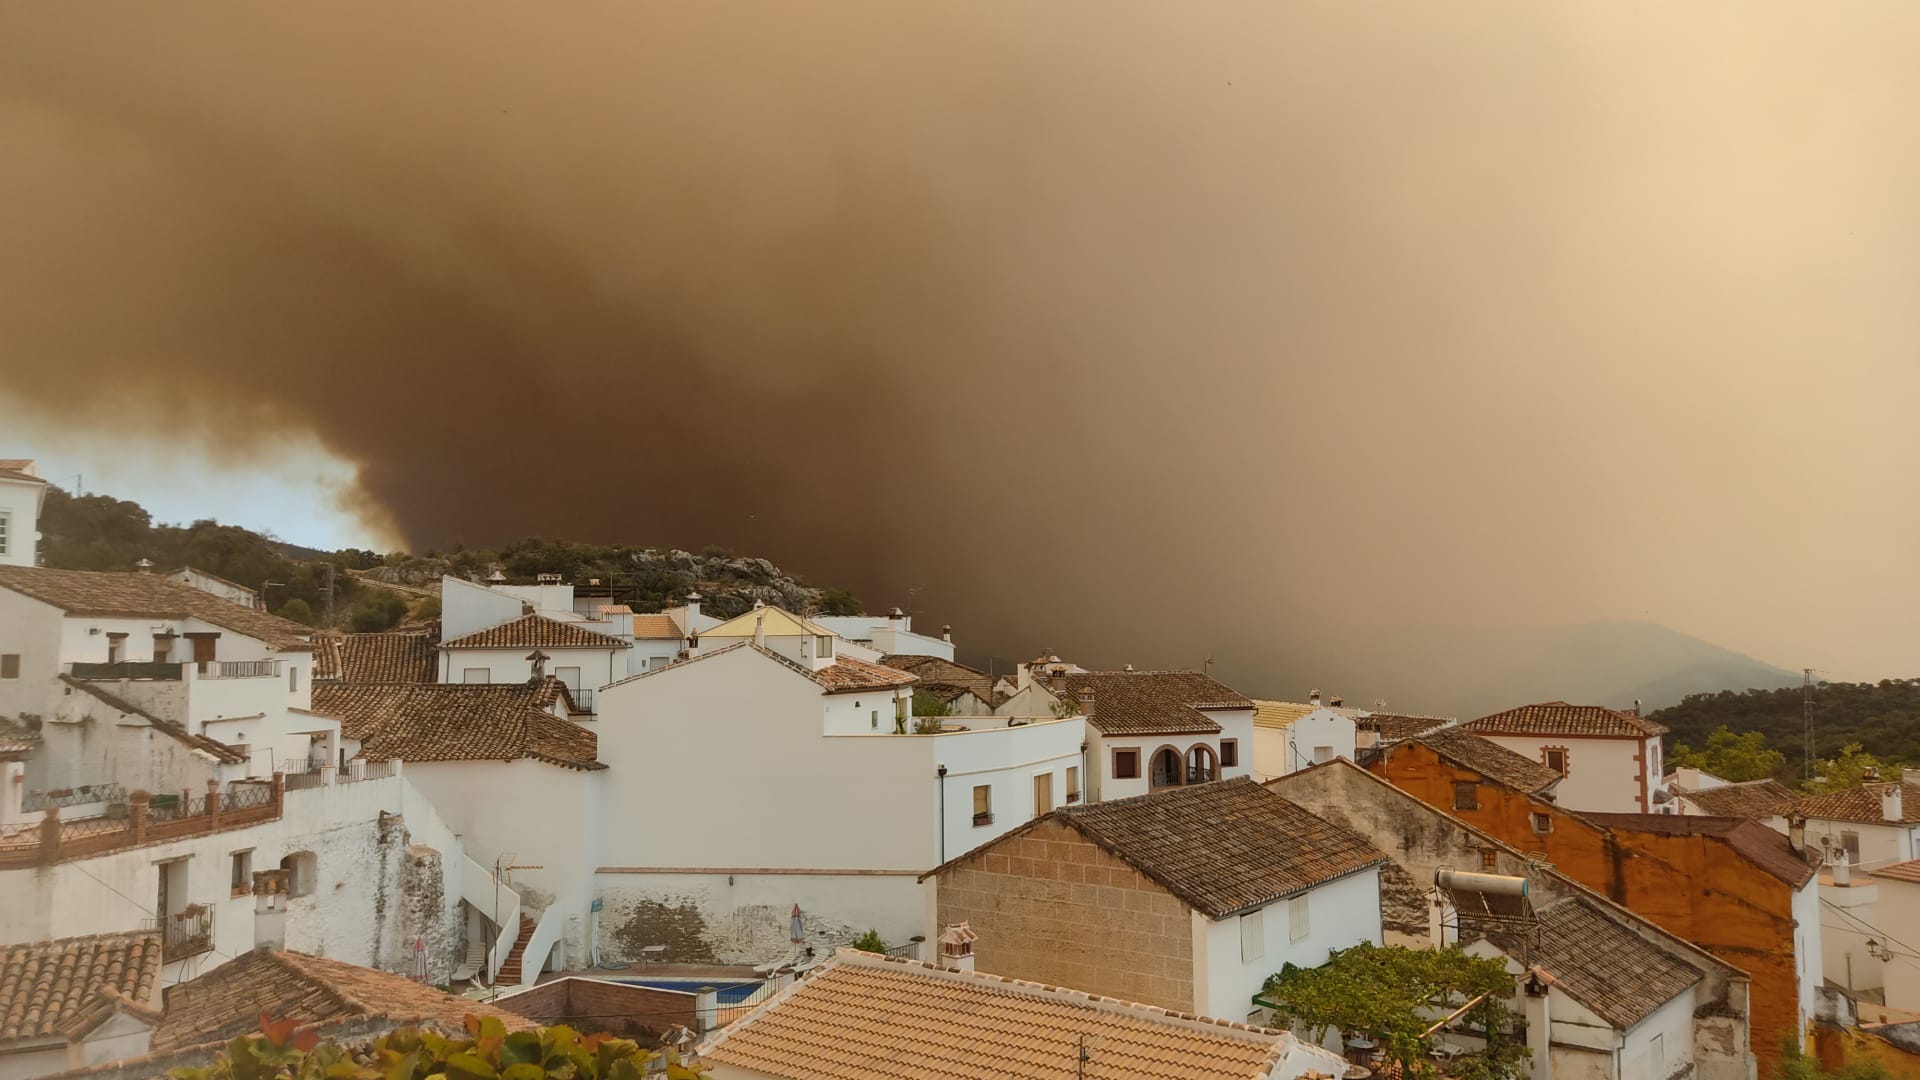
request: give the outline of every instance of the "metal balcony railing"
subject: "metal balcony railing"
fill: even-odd
[[[74,662],[71,666],[71,676],[81,679],[127,679],[178,680],[182,678],[182,664],[169,662],[124,662]]]
[[[44,811],[51,807],[67,808],[92,804],[126,802],[126,793],[122,786],[115,783],[97,783],[47,791],[29,790],[22,797],[22,811]]]
[[[230,661],[211,661],[199,667],[201,678],[212,679],[261,678],[275,677],[278,673],[278,661],[270,659],[262,660]]]
[[[213,908],[205,906],[199,907],[161,919],[162,951],[163,962],[168,963],[213,950],[212,932]]]
[[[569,687],[568,692],[577,708],[586,713],[595,713],[594,697],[595,691],[591,689],[576,689]]]

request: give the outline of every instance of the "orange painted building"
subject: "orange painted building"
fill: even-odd
[[[1575,813],[1558,807],[1551,799],[1552,775],[1543,775],[1538,764],[1465,732],[1434,739],[1424,737],[1390,746],[1367,767],[1400,789],[1523,851],[1751,975],[1751,1042],[1763,1077],[1772,1069],[1783,1035],[1803,1036],[1813,1015],[1813,995],[1822,975],[1815,867],[1782,834],[1748,819],[1652,814]]]

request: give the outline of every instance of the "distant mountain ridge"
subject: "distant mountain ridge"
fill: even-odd
[[[1310,685],[1343,697],[1348,706],[1367,708],[1384,699],[1388,710],[1473,718],[1529,702],[1559,700],[1624,708],[1638,700],[1647,712],[1679,703],[1686,695],[1727,690],[1770,689],[1798,684],[1800,674],[1651,622],[1606,620],[1557,626],[1483,627],[1459,626],[1329,627],[1301,652],[1284,660],[1287,676],[1272,670],[1280,664],[1249,656],[1222,657],[1222,673],[1230,682],[1239,679],[1252,692],[1299,699]],[[1305,682],[1292,672],[1309,671]],[[1278,675],[1290,685],[1273,686]]]

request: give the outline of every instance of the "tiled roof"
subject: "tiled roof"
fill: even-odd
[[[1453,726],[1457,723],[1456,718],[1404,714],[1372,713],[1362,722],[1378,733],[1381,744],[1389,744]]]
[[[633,617],[633,638],[645,640],[677,640],[683,637],[678,626],[670,616],[665,614],[638,614]]]
[[[1783,814],[1798,797],[1792,789],[1776,780],[1769,778],[1762,780],[1730,784],[1679,794],[1706,815],[1763,819]]]
[[[1273,729],[1289,729],[1295,722],[1317,710],[1318,706],[1310,704],[1254,699],[1254,722],[1257,727]]]
[[[1890,790],[1900,791],[1902,797],[1899,824],[1920,823],[1920,785],[1905,791],[1900,780],[1865,784],[1825,794],[1803,797],[1791,805],[1793,811],[1807,818],[1878,824],[1896,824],[1886,820],[1882,806],[1882,796]]]
[[[700,633],[700,638],[753,638],[760,623],[764,619],[764,634],[769,637],[814,636],[834,636],[833,631],[814,622],[777,607],[767,606],[750,610]]]
[[[1461,726],[1482,734],[1585,736],[1613,736],[1639,738],[1666,734],[1668,730],[1665,726],[1635,715],[1599,706],[1575,706],[1562,701],[1556,701],[1518,707],[1469,722]]]
[[[1579,816],[1619,834],[1642,832],[1666,836],[1698,836],[1715,838],[1725,842],[1750,863],[1796,889],[1813,877],[1815,870],[1808,857],[1793,851],[1786,836],[1752,819],[1672,814],[1606,813],[1582,811]]]
[[[528,614],[514,620],[441,643],[442,649],[565,648],[632,648],[631,641],[588,630],[574,624],[563,622],[536,614]]]
[[[841,659],[831,665],[809,674],[831,694],[860,690],[894,688],[911,685],[917,681],[914,675],[887,666],[854,659]]]
[[[0,459],[0,478],[43,484],[47,484],[46,480],[33,471],[34,463],[33,459]]]
[[[123,714],[140,717],[156,730],[194,749],[209,754],[219,761],[230,764],[246,763],[249,759],[248,755],[210,737],[191,733],[186,727],[174,721],[162,718],[106,690],[101,682],[77,678],[64,674],[59,677],[62,683],[88,695]]]
[[[1094,690],[1093,710],[1087,721],[1100,732],[1110,735],[1218,733],[1222,727],[1202,709],[1254,709],[1254,702],[1202,673],[1189,671],[1108,671],[1071,673],[1063,676],[1065,689],[1059,692],[1064,700],[1078,703],[1082,690]]]
[[[534,1027],[533,1021],[487,1004],[456,997],[398,975],[295,952],[260,950],[245,953],[200,977],[170,988],[164,1018],[150,1041],[154,1053],[222,1041],[257,1029],[263,1010],[277,1019],[292,1019],[303,1025],[379,1016],[390,1018],[398,1025],[432,1025],[450,1033],[460,1033],[465,1015],[495,1016],[511,1031]]]
[[[1567,994],[1620,1030],[1628,1029],[1701,980],[1703,973],[1604,913],[1585,898],[1574,895],[1538,912],[1538,929],[1529,949],[1516,936],[1492,932],[1486,936],[1515,958],[1526,956]]]
[[[1386,856],[1360,835],[1320,818],[1245,777],[1176,788],[1141,796],[1060,808],[1055,815],[1207,916],[1217,919],[1276,900],[1385,861]]]
[[[30,753],[40,745],[40,735],[29,728],[22,722],[0,717],[0,757],[14,757]]]
[[[83,1012],[95,1007],[101,991],[112,991],[145,1008],[152,1001],[161,966],[159,935],[153,931],[131,931],[0,946],[0,1043],[59,1035],[67,1024],[81,1020]]]
[[[1554,787],[1562,778],[1558,772],[1460,727],[1441,729],[1403,741],[1401,745],[1414,744],[1424,746],[1456,764],[1478,773],[1487,778],[1527,794],[1538,794]]]
[[[285,652],[310,649],[311,628],[274,615],[234,603],[182,583],[149,574],[82,571],[0,565],[0,586],[62,609],[70,615],[170,619],[190,617],[269,644]]]
[[[881,657],[882,664],[913,674],[920,679],[921,686],[945,700],[951,700],[962,692],[970,692],[990,705],[997,703],[994,688],[996,680],[989,673],[939,657],[913,654],[894,654]],[[933,691],[936,686],[952,687],[953,691]]]
[[[336,680],[349,683],[432,683],[437,677],[436,656],[432,639],[425,633],[380,633],[322,634],[314,638],[315,656],[313,679],[318,680]]]
[[[570,721],[553,715],[541,706],[543,686],[522,684],[316,684],[312,690],[313,712],[340,718],[342,735],[362,742],[362,755],[372,760],[401,759],[410,762],[533,759],[572,768],[599,769],[596,734]]]
[[[907,1076],[963,1080],[1016,1077],[1026,1080],[1128,1080],[1143,1077],[1180,1077],[1184,1080],[1254,1079],[1308,1071],[1297,1055],[1328,1076],[1339,1070],[1339,1060],[1282,1032],[1178,1014],[1167,1010],[994,975],[938,968],[926,963],[842,950],[833,958],[709,1040],[698,1050],[701,1060],[763,1076],[812,1080],[887,1080]]]
[[[1920,883],[1920,858],[1886,866],[1870,872],[1874,876],[1909,882]]]

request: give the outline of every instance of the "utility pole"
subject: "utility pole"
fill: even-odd
[[[335,568],[333,562],[324,562],[326,580],[325,587],[326,594],[324,624],[331,629],[333,622],[334,594],[335,589],[334,582]]]
[[[1814,780],[1817,758],[1814,719],[1814,683],[1813,678],[1815,669],[1805,668],[1803,672],[1803,717],[1804,741],[1803,750],[1805,757],[1804,770],[1804,778],[1809,781]]]

